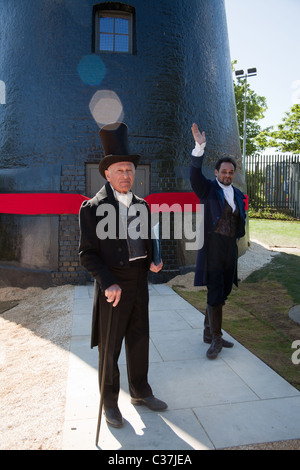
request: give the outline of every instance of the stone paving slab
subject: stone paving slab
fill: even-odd
[[[168,410],[160,413],[152,412],[144,407],[131,406],[128,390],[125,353],[123,348],[120,359],[121,387],[119,405],[125,421],[124,427],[120,429],[110,428],[102,418],[99,448],[103,450],[209,450],[300,438],[300,393],[259,359],[224,332],[224,337],[233,340],[235,346],[231,349],[223,349],[216,361],[207,361],[206,354],[207,347],[202,340],[204,316],[166,285],[149,285],[150,301],[150,355],[149,380],[155,395],[168,403]],[[97,450],[95,443],[99,398],[97,366],[98,362],[98,348],[90,349],[90,335],[93,292],[93,285],[75,287],[73,323],[63,442],[63,450]]]

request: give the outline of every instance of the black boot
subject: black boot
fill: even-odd
[[[209,319],[209,314],[208,314],[210,306],[207,303],[207,306],[205,314],[204,324],[203,339],[204,343],[209,344],[211,344],[212,340],[212,336],[210,328]],[[222,347],[227,348],[231,348],[235,345],[233,343],[226,340],[222,338]]]
[[[209,344],[211,344],[212,338],[209,322],[209,317],[208,310],[209,312],[209,307],[208,303],[206,309],[205,313],[204,324],[203,339],[204,343]]]
[[[208,314],[210,329],[212,337],[211,345],[206,354],[207,358],[212,359],[216,359],[218,355],[222,349],[222,334],[221,330],[222,322],[222,304],[213,307],[209,305]]]

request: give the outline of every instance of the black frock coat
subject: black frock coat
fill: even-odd
[[[81,265],[90,273],[95,280],[95,287],[92,322],[91,341],[91,348],[100,344],[105,336],[99,333],[99,324],[101,312],[100,305],[100,295],[103,298],[105,290],[110,286],[114,284],[118,284],[118,280],[113,272],[114,268],[129,267],[129,256],[127,243],[126,239],[119,237],[119,206],[114,196],[110,183],[106,183],[98,193],[90,200],[84,201],[80,209],[79,216],[80,232],[79,253]],[[116,216],[116,236],[112,238],[99,239],[96,232],[97,224],[107,215],[99,216],[95,213],[101,204],[110,204],[114,207]],[[148,270],[152,261],[153,252],[153,248],[151,236],[151,216],[149,207],[146,201],[133,194],[132,204],[143,204],[147,210],[148,221],[145,220],[141,223],[147,223],[148,237],[145,241],[146,269]],[[106,319],[102,318],[103,330],[105,330]]]
[[[204,242],[202,248],[198,250],[194,284],[196,286],[203,286],[207,284],[207,239],[210,233],[214,231],[219,220],[224,210],[225,204],[225,200],[223,191],[216,180],[209,180],[203,175],[202,170],[203,157],[192,157],[192,164],[190,170],[190,178],[192,189],[199,198],[200,204],[204,204]],[[237,240],[245,235],[245,223],[246,219],[245,202],[245,196],[238,188],[234,187],[234,197],[240,212],[240,221],[236,236]],[[237,286],[237,270],[234,277],[234,282]]]

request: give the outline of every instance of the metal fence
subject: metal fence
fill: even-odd
[[[250,207],[254,209],[263,209],[286,210],[290,211],[293,216],[300,218],[300,155],[282,154],[267,155],[261,154],[257,154],[246,157],[245,163],[245,173]]]

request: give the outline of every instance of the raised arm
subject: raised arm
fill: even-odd
[[[197,142],[200,146],[201,145],[205,143],[206,143],[206,139],[204,130],[201,134],[197,124],[195,123],[193,123],[192,128],[191,127],[192,133],[196,144]]]
[[[191,185],[193,190],[200,200],[206,197],[211,182],[205,178],[202,172],[202,168],[204,148],[206,144],[205,132],[200,132],[197,124],[193,123],[191,130],[195,141],[195,148],[192,153],[192,158],[190,174],[190,179]]]

